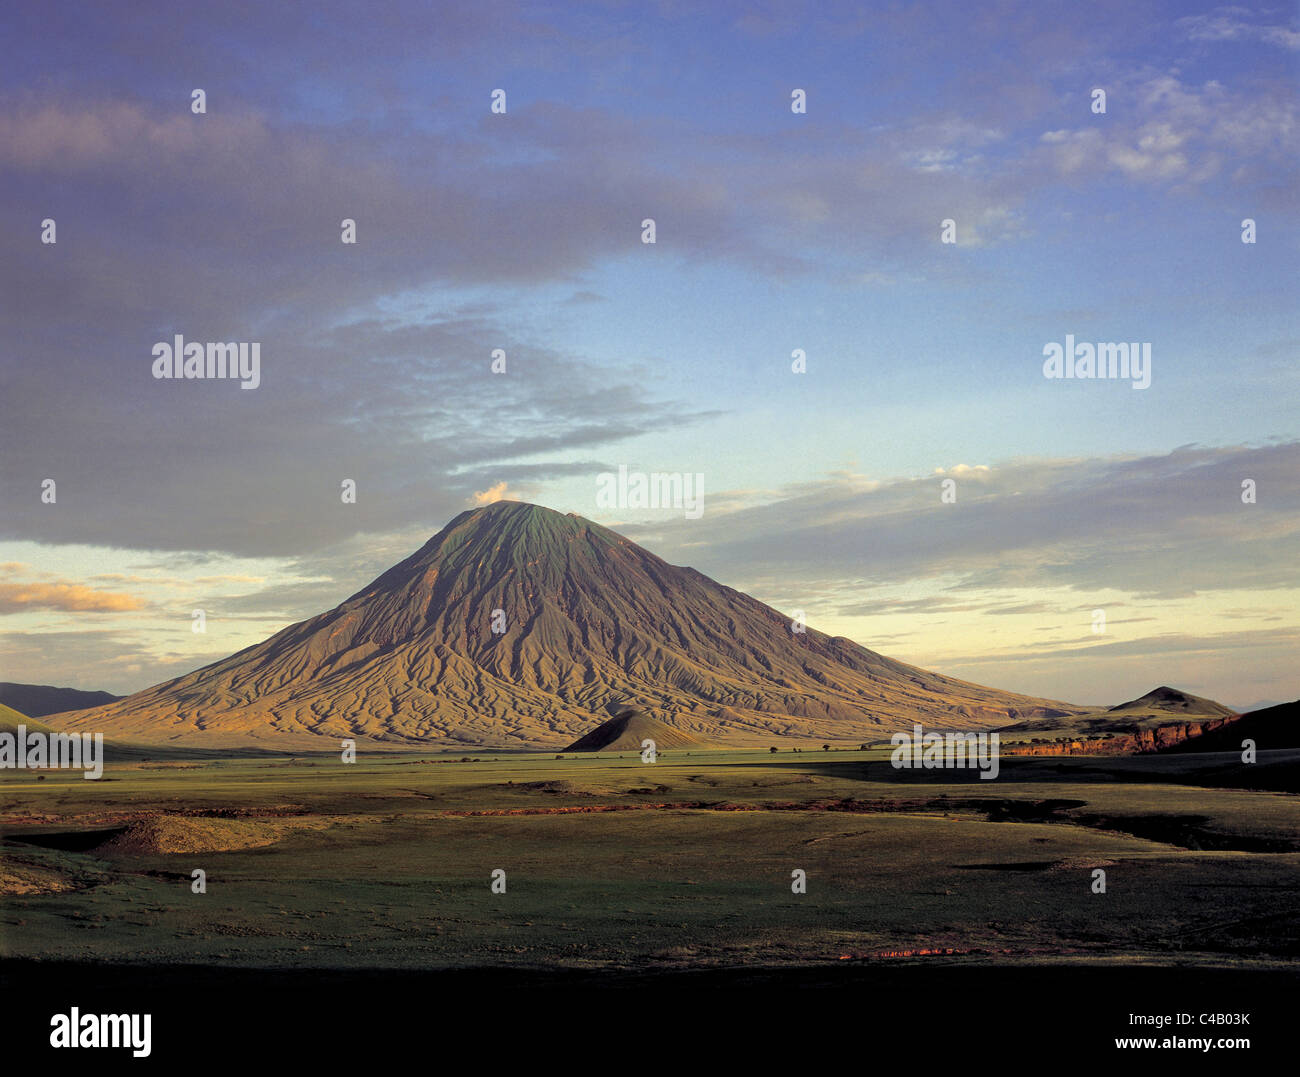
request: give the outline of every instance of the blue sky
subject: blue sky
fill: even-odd
[[[331,4],[92,7],[17,3],[0,15],[8,50],[0,81],[0,209],[5,339],[0,374],[0,678],[132,691],[233,651],[347,596],[464,508],[495,496],[521,497],[616,525],[657,552],[893,656],[985,683],[1081,702],[1116,702],[1167,682],[1235,704],[1300,695],[1295,675],[1300,437],[1297,368],[1297,16],[1295,7],[1028,3],[930,4],[386,5],[379,14]],[[177,331],[194,340],[261,340],[263,386],[152,381],[148,349]],[[1152,385],[1044,379],[1042,347],[1065,339],[1151,342]],[[618,467],[705,475],[705,516],[599,508],[595,476]],[[189,633],[190,606],[212,610],[208,634]],[[1097,607],[1113,611],[1104,639],[1088,628]],[[938,517],[942,476],[962,492]],[[342,477],[358,482],[358,504],[339,505]],[[339,243],[341,218],[358,221],[358,244]],[[490,375],[488,354],[505,348],[509,373]],[[39,483],[57,477],[58,504],[40,503]],[[1258,502],[1241,505],[1240,479],[1260,482]],[[58,244],[38,242],[43,218],[58,220]],[[190,113],[192,88],[207,91],[207,114]],[[643,218],[656,219],[657,243],[639,242]],[[957,244],[939,242],[943,219],[956,220]],[[793,89],[807,91],[807,114],[790,111]],[[807,374],[790,372],[793,349],[807,352]],[[508,93],[504,116],[488,109],[495,88]],[[1241,243],[1242,219],[1256,221],[1258,242]]]

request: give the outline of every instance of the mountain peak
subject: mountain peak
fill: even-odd
[[[399,590],[419,579],[433,580],[432,571],[445,578],[449,573],[468,573],[477,578],[535,568],[540,564],[557,565],[575,540],[588,536],[597,546],[609,546],[623,540],[584,518],[526,502],[505,500],[461,512],[427,541],[425,545],[349,599],[347,604],[383,592]]]
[[[513,541],[523,540],[540,541],[554,540],[597,525],[575,513],[565,513],[540,505],[519,501],[502,500],[491,504],[466,511],[453,518],[431,542],[440,536],[455,533],[475,533],[490,531]]]
[[[529,514],[543,516],[549,515],[558,517],[564,515],[556,510],[538,504],[510,499],[502,499],[467,511],[467,515],[473,516],[490,515],[508,515]]]

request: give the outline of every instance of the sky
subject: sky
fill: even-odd
[[[0,71],[0,679],[129,693],[216,660],[347,598],[465,509],[506,496],[581,514],[828,632],[950,676],[1069,702],[1116,704],[1165,683],[1239,707],[1300,697],[1300,395],[1297,6],[1096,3],[386,4],[77,5],[18,1],[0,12],[7,61]],[[154,377],[154,347],[175,338],[260,345],[259,382]],[[1151,380],[1045,377],[1044,349],[1067,342],[1149,344]],[[702,512],[601,501],[601,476],[618,471],[689,476],[703,490]]]

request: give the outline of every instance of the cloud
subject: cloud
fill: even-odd
[[[987,465],[972,465],[958,464],[947,468],[937,467],[933,470],[936,475],[959,478],[979,479],[991,474],[992,469]]]
[[[858,602],[838,607],[834,611],[835,615],[843,617],[867,617],[900,614],[969,612],[984,609],[981,603],[961,602],[945,596],[940,595],[914,599],[883,599]]]
[[[731,511],[718,511],[716,501],[699,521],[626,526],[622,530],[672,562],[689,564],[724,581],[745,579],[755,588],[780,587],[783,593],[905,583],[931,579],[959,592],[1032,587],[1066,587],[1080,592],[1123,591],[1136,595],[1172,597],[1232,589],[1284,589],[1296,586],[1295,564],[1300,555],[1300,441],[1260,447],[1184,447],[1163,455],[1009,461],[956,479],[956,504],[941,503],[939,477],[880,482],[842,475],[793,487]],[[1261,492],[1257,505],[1241,502],[1241,481],[1252,478]]]
[[[1199,635],[1191,632],[1168,632],[1140,638],[1097,641],[1096,637],[1081,635],[1076,642],[1044,648],[1034,643],[1027,643],[1011,653],[1002,655],[975,654],[955,656],[949,661],[958,665],[976,661],[986,664],[1044,661],[1086,660],[1097,656],[1143,658],[1177,655],[1189,658],[1210,653],[1218,655],[1269,648],[1294,647],[1300,640],[1300,629],[1289,627],[1276,629],[1260,629]]]
[[[508,495],[507,484],[504,480],[494,484],[486,490],[475,492],[472,497],[472,502],[477,506],[486,506],[502,500],[515,499],[512,495]]]
[[[1293,51],[1300,51],[1300,32],[1284,26],[1270,25],[1247,21],[1245,17],[1252,14],[1249,10],[1239,7],[1221,7],[1208,14],[1185,16],[1175,22],[1190,40],[1206,42],[1261,42]]]
[[[21,683],[38,683],[127,694],[227,657],[229,651],[183,652],[158,647],[140,633],[98,629],[84,629],[75,631],[0,632],[0,666]],[[184,631],[187,643],[195,638],[186,627]],[[137,671],[148,671],[143,679]]]
[[[149,605],[144,600],[125,593],[104,591],[78,584],[66,583],[0,583],[0,614],[21,613],[36,610],[52,610],[70,612],[116,613],[145,609]]]
[[[1300,110],[1290,89],[1281,85],[1231,89],[1215,78],[1198,85],[1187,84],[1174,73],[1146,74],[1135,76],[1118,75],[1108,86],[1108,113],[1093,117],[1089,126],[1048,129],[1039,136],[1039,153],[1026,155],[1025,166],[1032,172],[1043,159],[1063,178],[1090,178],[1117,173],[1134,182],[1167,186],[1174,184],[1204,185],[1220,177],[1235,163],[1235,182],[1270,179],[1282,163],[1300,153]]]
[[[676,255],[768,259],[743,234],[724,190],[648,163],[667,133],[596,111],[541,103],[512,112],[509,147],[468,125],[452,140],[416,135],[391,143],[383,135],[273,122],[261,114],[226,107],[202,118],[123,99],[47,100],[19,97],[0,110],[0,160],[7,172],[0,209],[0,286],[11,299],[0,312],[0,332],[34,362],[6,364],[0,396],[0,496],[8,505],[0,537],[246,554],[292,554],[347,538],[447,518],[477,489],[469,477],[500,462],[600,445],[700,422],[710,414],[663,395],[633,362],[548,348],[521,331],[505,285],[554,281],[640,248],[636,224],[646,212],[670,215]],[[262,385],[249,393],[228,382],[156,381],[150,375],[152,345],[177,333],[191,340],[256,340],[262,348]],[[63,191],[62,205],[96,207],[92,215],[60,210],[62,259],[20,237],[20,222],[53,183]],[[48,476],[59,482],[58,509],[42,513],[24,491]],[[357,219],[360,238],[354,248],[339,243],[339,219]],[[487,356],[497,346],[509,353],[509,374],[492,375]],[[338,489],[345,478],[357,482],[357,502],[341,511]],[[86,418],[61,430],[40,417],[73,412]],[[496,301],[464,295],[487,282]],[[121,227],[147,218],[148,229]]]
[[[0,442],[6,461],[0,487],[5,502],[4,537],[178,551],[220,551],[250,555],[294,555],[353,536],[445,521],[487,481],[513,480],[528,456],[610,445],[643,433],[690,425],[712,414],[655,394],[635,372],[526,344],[472,310],[444,317],[407,322],[372,317],[325,329],[296,323],[262,335],[262,387],[251,393],[226,384],[158,382],[149,377],[149,340],[169,337],[171,328],[142,334],[127,323],[106,323],[103,361],[87,367],[78,360],[79,347],[51,340],[45,365],[13,370],[11,391],[0,397]],[[58,481],[58,504],[44,505],[24,492],[47,476]],[[80,411],[85,421],[59,431],[33,418],[70,409]],[[491,375],[488,354],[498,344],[509,350],[510,373]],[[343,479],[357,483],[357,502],[346,507],[339,498]],[[221,339],[214,330],[187,334],[191,339]],[[310,320],[312,307],[303,307],[295,317]]]

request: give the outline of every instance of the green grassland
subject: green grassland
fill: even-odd
[[[331,755],[286,757],[207,753],[114,756],[110,747],[104,779],[89,782],[76,772],[3,772],[0,796],[0,958],[259,968],[515,968],[657,969],[932,961],[997,963],[1114,962],[1211,967],[1290,967],[1300,956],[1296,887],[1300,880],[1300,752],[1266,753],[1250,768],[1233,755],[1117,758],[1005,758],[997,781],[949,771],[898,772],[882,751],[675,751],[645,765],[634,752],[596,756],[363,754],[355,765]],[[260,826],[264,845],[218,852],[103,847],[104,840],[159,812],[191,821],[218,845],[232,828]],[[207,894],[191,893],[190,872],[206,871]],[[807,872],[807,894],[791,893],[792,870]],[[506,893],[491,893],[491,872],[506,871]],[[1106,871],[1107,893],[1090,892],[1096,868]]]
[[[15,734],[20,725],[30,732],[38,732],[44,734],[52,732],[51,728],[38,720],[30,718],[8,706],[0,703],[0,733],[6,733]]]

